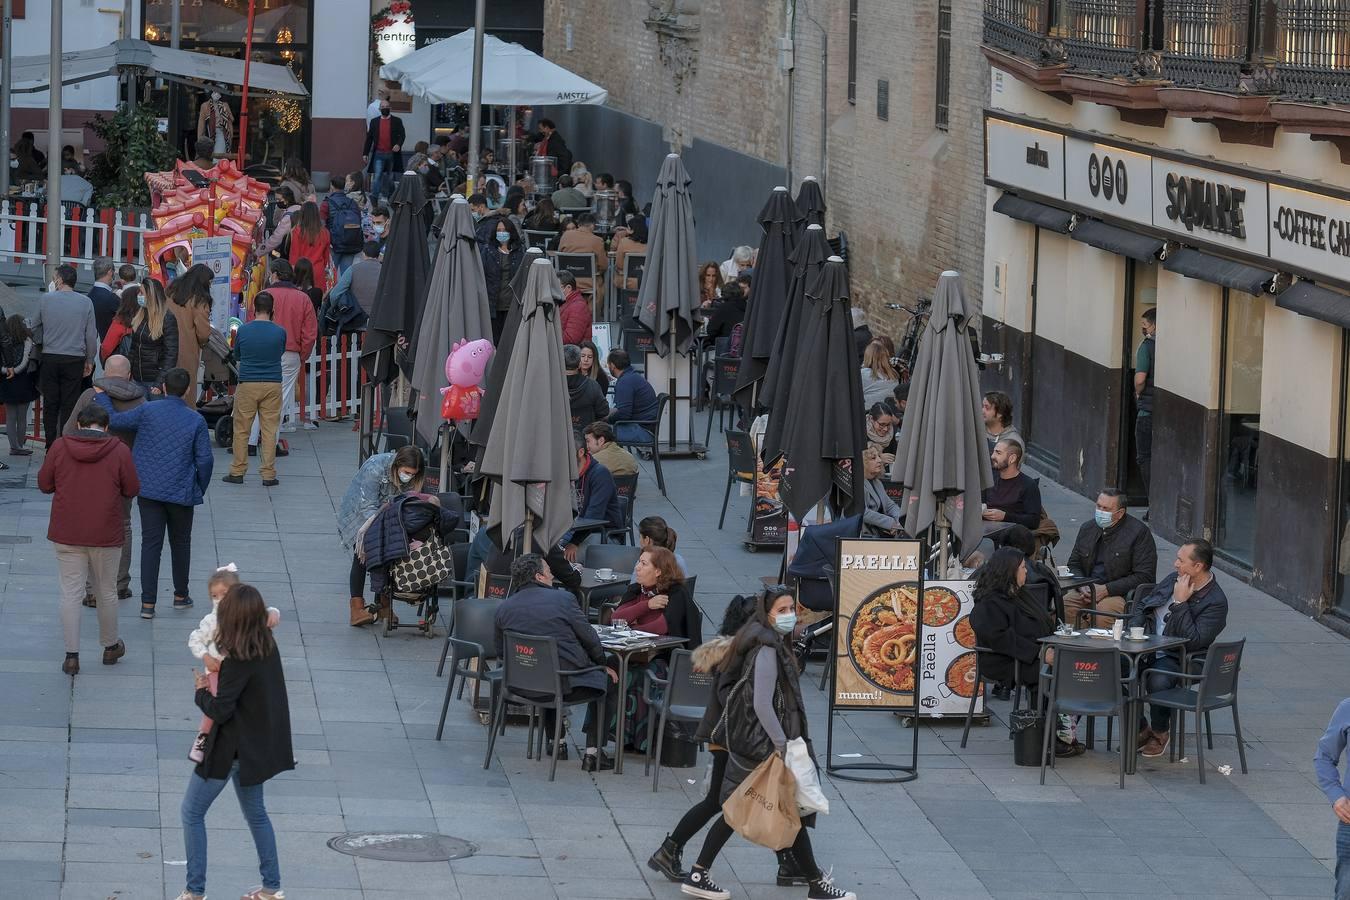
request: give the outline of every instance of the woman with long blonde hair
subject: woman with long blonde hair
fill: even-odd
[[[899,384],[900,377],[889,356],[885,344],[878,340],[874,340],[865,347],[861,371],[864,405],[865,409],[887,398]]]
[[[178,366],[179,338],[176,318],[170,310],[164,287],[154,278],[146,278],[141,283],[141,291],[138,301],[140,308],[131,322],[129,358],[131,362],[132,376],[151,396],[157,398],[160,394],[159,386],[164,372]]]

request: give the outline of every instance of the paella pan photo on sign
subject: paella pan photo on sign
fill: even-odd
[[[942,587],[934,587],[924,590],[924,602],[923,623],[925,627],[935,628],[944,626],[956,619],[960,612],[961,602],[957,594],[948,588]]]
[[[956,657],[949,665],[946,672],[945,682],[949,690],[960,697],[969,698],[973,695],[976,689],[976,670],[977,654],[973,652],[967,652]]]
[[[919,603],[916,588],[911,585],[892,585],[875,591],[858,606],[849,625],[849,654],[858,671],[868,681],[877,687],[890,692],[911,692],[915,686],[915,665],[917,654],[915,621]]]
[[[962,647],[973,650],[976,646],[977,640],[970,621],[970,616],[966,615],[957,621],[953,629],[952,635],[952,639]]]

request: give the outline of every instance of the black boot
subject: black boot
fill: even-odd
[[[802,872],[793,852],[790,848],[776,851],[779,864],[776,883],[781,887],[807,885],[811,882],[809,876]]]
[[[671,882],[682,882],[688,873],[682,869],[681,862],[682,847],[668,833],[661,846],[651,857],[648,861],[649,868],[662,874]]]

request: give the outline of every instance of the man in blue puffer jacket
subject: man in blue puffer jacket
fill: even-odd
[[[187,609],[193,605],[189,592],[190,549],[194,507],[201,504],[212,474],[213,460],[206,420],[183,400],[192,382],[187,371],[176,367],[163,374],[163,400],[116,414],[108,397],[99,390],[97,401],[111,413],[111,430],[137,432],[132,456],[142,485],[138,501],[142,529],[141,582],[143,619],[154,618],[160,563],[166,529],[171,551],[175,609]]]

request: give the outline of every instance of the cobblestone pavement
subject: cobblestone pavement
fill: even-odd
[[[193,544],[193,591],[203,602],[209,570],[231,559],[284,615],[276,634],[284,654],[299,769],[267,784],[267,800],[279,837],[284,885],[290,898],[670,898],[679,890],[645,867],[646,858],[699,792],[703,767],[666,771],[657,794],[634,757],[624,776],[582,774],[574,755],[550,785],[545,764],[524,759],[524,728],[509,728],[489,771],[481,769],[486,735],[464,702],[452,703],[445,741],[433,740],[444,682],[433,675],[440,644],[403,631],[388,638],[346,625],[347,558],[335,538],[334,510],[357,462],[350,423],[292,435],[293,454],[279,463],[281,486],[266,491],[254,471],[240,488],[214,482],[198,515]],[[920,779],[903,787],[826,782],[834,807],[814,834],[819,859],[862,898],[1116,895],[1329,896],[1334,822],[1311,773],[1313,747],[1346,684],[1350,647],[1344,639],[1259,592],[1219,575],[1233,605],[1227,635],[1248,637],[1241,695],[1251,774],[1239,774],[1232,734],[1216,734],[1208,784],[1199,785],[1194,761],[1143,760],[1123,792],[1115,787],[1116,756],[1103,748],[1061,764],[1040,787],[1035,769],[1015,768],[999,702],[991,727],[974,729],[968,750],[959,749],[960,721],[946,720],[920,726]],[[184,854],[178,809],[191,766],[185,757],[196,723],[186,636],[203,611],[175,612],[165,604],[153,622],[138,619],[134,600],[120,610],[128,654],[115,668],[100,666],[92,611],[82,629],[84,672],[73,680],[62,675],[54,556],[45,536],[50,502],[34,488],[41,453],[0,476],[0,897],[173,898],[182,887]],[[663,500],[645,469],[638,514],[662,514],[676,529],[710,624],[733,592],[751,590],[777,567],[773,555],[746,553],[739,541],[747,501],[734,499],[725,531],[716,529],[725,471],[725,453],[715,448],[708,460],[666,463],[671,500]],[[380,863],[338,855],[324,842],[345,831],[426,829],[462,837],[479,845],[476,856],[448,863]],[[251,843],[233,799],[224,794],[210,814],[211,896],[232,897],[258,883]],[[738,898],[804,897],[804,889],[776,888],[773,854],[734,838],[713,871]],[[895,717],[878,713],[846,715],[836,732],[836,751],[898,761],[912,735]],[[1067,537],[1090,512],[1089,503],[1044,481],[1048,506]],[[824,733],[824,696],[806,688],[814,733]],[[1228,715],[1219,713],[1215,728],[1230,732]],[[1173,548],[1159,548],[1165,567]]]

